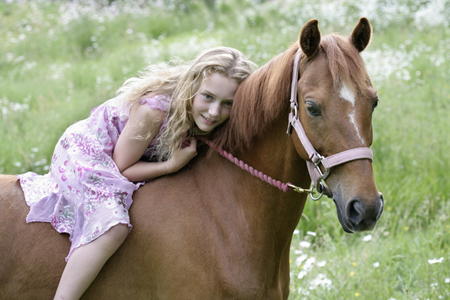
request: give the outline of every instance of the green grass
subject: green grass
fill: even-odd
[[[33,1],[0,5],[0,173],[15,174],[30,171],[45,173],[57,139],[69,125],[88,116],[91,109],[113,96],[125,79],[133,76],[148,63],[179,57],[191,60],[200,50],[219,45],[239,48],[261,66],[296,40],[303,23],[317,17],[322,34],[340,32],[348,36],[361,15],[365,4],[377,3],[369,17],[374,28],[374,38],[364,57],[381,101],[374,116],[374,172],[377,185],[385,199],[385,210],[374,232],[349,235],[344,233],[338,221],[333,202],[328,199],[307,203],[292,244],[291,265],[291,299],[446,299],[450,296],[450,221],[447,215],[450,210],[450,140],[447,131],[450,126],[450,48],[449,9],[442,9],[430,18],[444,22],[433,24],[413,21],[418,9],[427,5],[428,1],[403,0],[370,2],[325,0],[316,2],[306,1],[217,1],[211,8],[200,1],[176,0],[171,8],[149,6],[139,7],[131,1],[114,1],[119,10],[82,0],[82,5],[67,6],[65,2]],[[450,8],[449,0],[433,0],[433,7]],[[431,264],[427,260],[442,258],[443,262]],[[304,240],[310,243],[309,249],[299,245]]]

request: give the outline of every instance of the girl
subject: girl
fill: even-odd
[[[147,67],[139,78],[130,78],[118,91],[118,95],[93,110],[89,118],[74,124],[67,129],[56,145],[49,173],[42,176],[29,172],[18,177],[30,210],[26,222],[50,222],[59,233],[70,233],[71,249],[66,259],[67,263],[54,299],[79,299],[89,286],[105,263],[123,242],[131,228],[128,211],[132,203],[132,194],[144,181],[177,172],[196,155],[196,140],[193,135],[207,134],[228,119],[236,90],[241,82],[250,75],[254,65],[237,50],[226,47],[217,47],[202,53],[190,64],[179,64],[173,67],[162,63]]]

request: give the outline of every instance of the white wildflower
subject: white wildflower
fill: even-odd
[[[304,270],[308,271],[312,269],[313,265],[316,261],[315,257],[311,257],[307,259],[304,264],[303,267]]]
[[[322,262],[318,262],[317,265],[319,267],[324,267],[326,265],[326,261],[320,261]]]
[[[316,289],[319,286],[321,286],[327,290],[330,290],[332,286],[332,281],[325,276],[327,275],[322,274],[318,274],[318,276],[310,282],[310,286],[309,289],[312,290]]]
[[[305,248],[309,248],[311,245],[312,244],[306,241],[302,241],[299,243],[300,247]]]
[[[299,278],[297,279],[302,279],[303,277],[307,275],[308,272],[304,270],[303,270],[299,272],[297,277]]]
[[[371,240],[372,240],[372,235],[369,234],[369,235],[364,236],[362,240],[362,241],[367,242]]]
[[[296,261],[296,265],[299,266],[307,259],[307,255],[305,254],[303,254],[297,258]]]
[[[428,263],[431,264],[442,263],[444,259],[444,257],[442,257],[438,259],[435,258],[428,260]]]

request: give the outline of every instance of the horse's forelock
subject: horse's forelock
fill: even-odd
[[[328,60],[329,67],[333,80],[334,87],[338,89],[344,84],[351,88],[356,92],[365,92],[370,81],[364,62],[356,48],[351,43],[349,39],[335,34],[324,36],[320,45],[322,51],[326,53]]]

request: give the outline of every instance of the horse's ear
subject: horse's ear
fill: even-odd
[[[315,18],[306,23],[302,29],[300,33],[299,40],[299,44],[303,52],[308,58],[313,57],[317,54],[319,47],[321,36],[320,32],[318,28],[318,22]]]
[[[366,18],[361,18],[352,33],[349,37],[349,39],[359,52],[362,52],[369,44],[371,40],[372,32],[372,28],[368,19]]]

